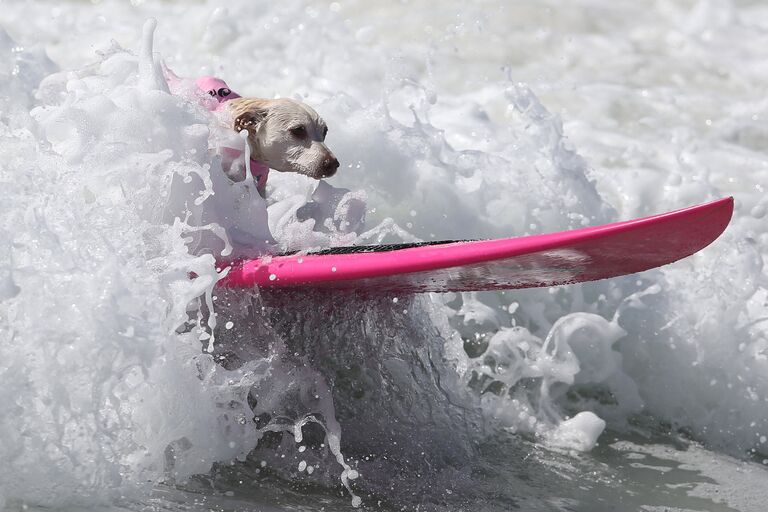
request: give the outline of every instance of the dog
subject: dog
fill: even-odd
[[[247,129],[252,159],[260,162],[277,171],[284,172],[296,172],[318,180],[333,176],[339,168],[339,162],[324,142],[328,131],[327,124],[310,106],[294,100],[282,99],[235,98],[226,104],[234,118],[233,127],[238,133]]]
[[[261,195],[265,196],[266,176],[270,168],[280,172],[295,172],[319,180],[333,176],[339,168],[339,161],[325,144],[328,126],[316,111],[304,103],[290,99],[243,98],[228,87],[224,81],[215,77],[206,76],[196,80],[197,87],[210,96],[208,108],[212,110],[226,109],[232,116],[232,128],[238,133],[247,131],[247,141],[251,155],[251,170]],[[246,177],[245,166],[234,166],[228,176],[235,181],[243,181]]]

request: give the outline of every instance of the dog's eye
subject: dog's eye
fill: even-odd
[[[323,138],[325,138],[328,132],[328,130],[327,125],[325,128],[324,126],[323,133]]]
[[[208,93],[210,95],[213,97],[216,97],[216,90],[209,90]]]
[[[231,90],[227,88],[220,88],[218,91],[218,95],[221,97],[225,97],[231,94]]]
[[[303,126],[297,126],[299,127],[294,127],[289,130],[292,135],[300,139],[302,139],[306,138],[307,134],[306,128]]]

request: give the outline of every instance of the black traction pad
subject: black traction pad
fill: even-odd
[[[420,247],[472,241],[474,240],[443,240],[439,241],[435,241],[408,243],[388,244],[364,246],[344,246],[325,249],[314,252],[308,252],[307,255],[317,256],[328,255],[355,254],[381,252],[387,252]],[[297,254],[300,251],[295,251],[279,254],[279,256],[288,256]]]

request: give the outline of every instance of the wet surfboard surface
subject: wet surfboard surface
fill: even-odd
[[[312,253],[266,256],[229,264],[227,275],[218,282],[220,286],[239,288],[306,288],[408,293],[511,289],[552,286],[597,280],[640,272],[674,262],[701,250],[715,240],[727,227],[733,212],[733,198],[729,197],[683,209],[633,220],[554,233],[502,239],[448,241],[332,248]]]

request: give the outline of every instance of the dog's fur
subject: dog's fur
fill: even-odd
[[[260,162],[277,171],[303,174],[318,180],[333,176],[339,167],[339,162],[324,142],[328,129],[322,118],[310,107],[300,102],[289,99],[236,98],[228,101],[227,106],[233,116],[233,127],[238,133],[247,129],[252,159]]]

